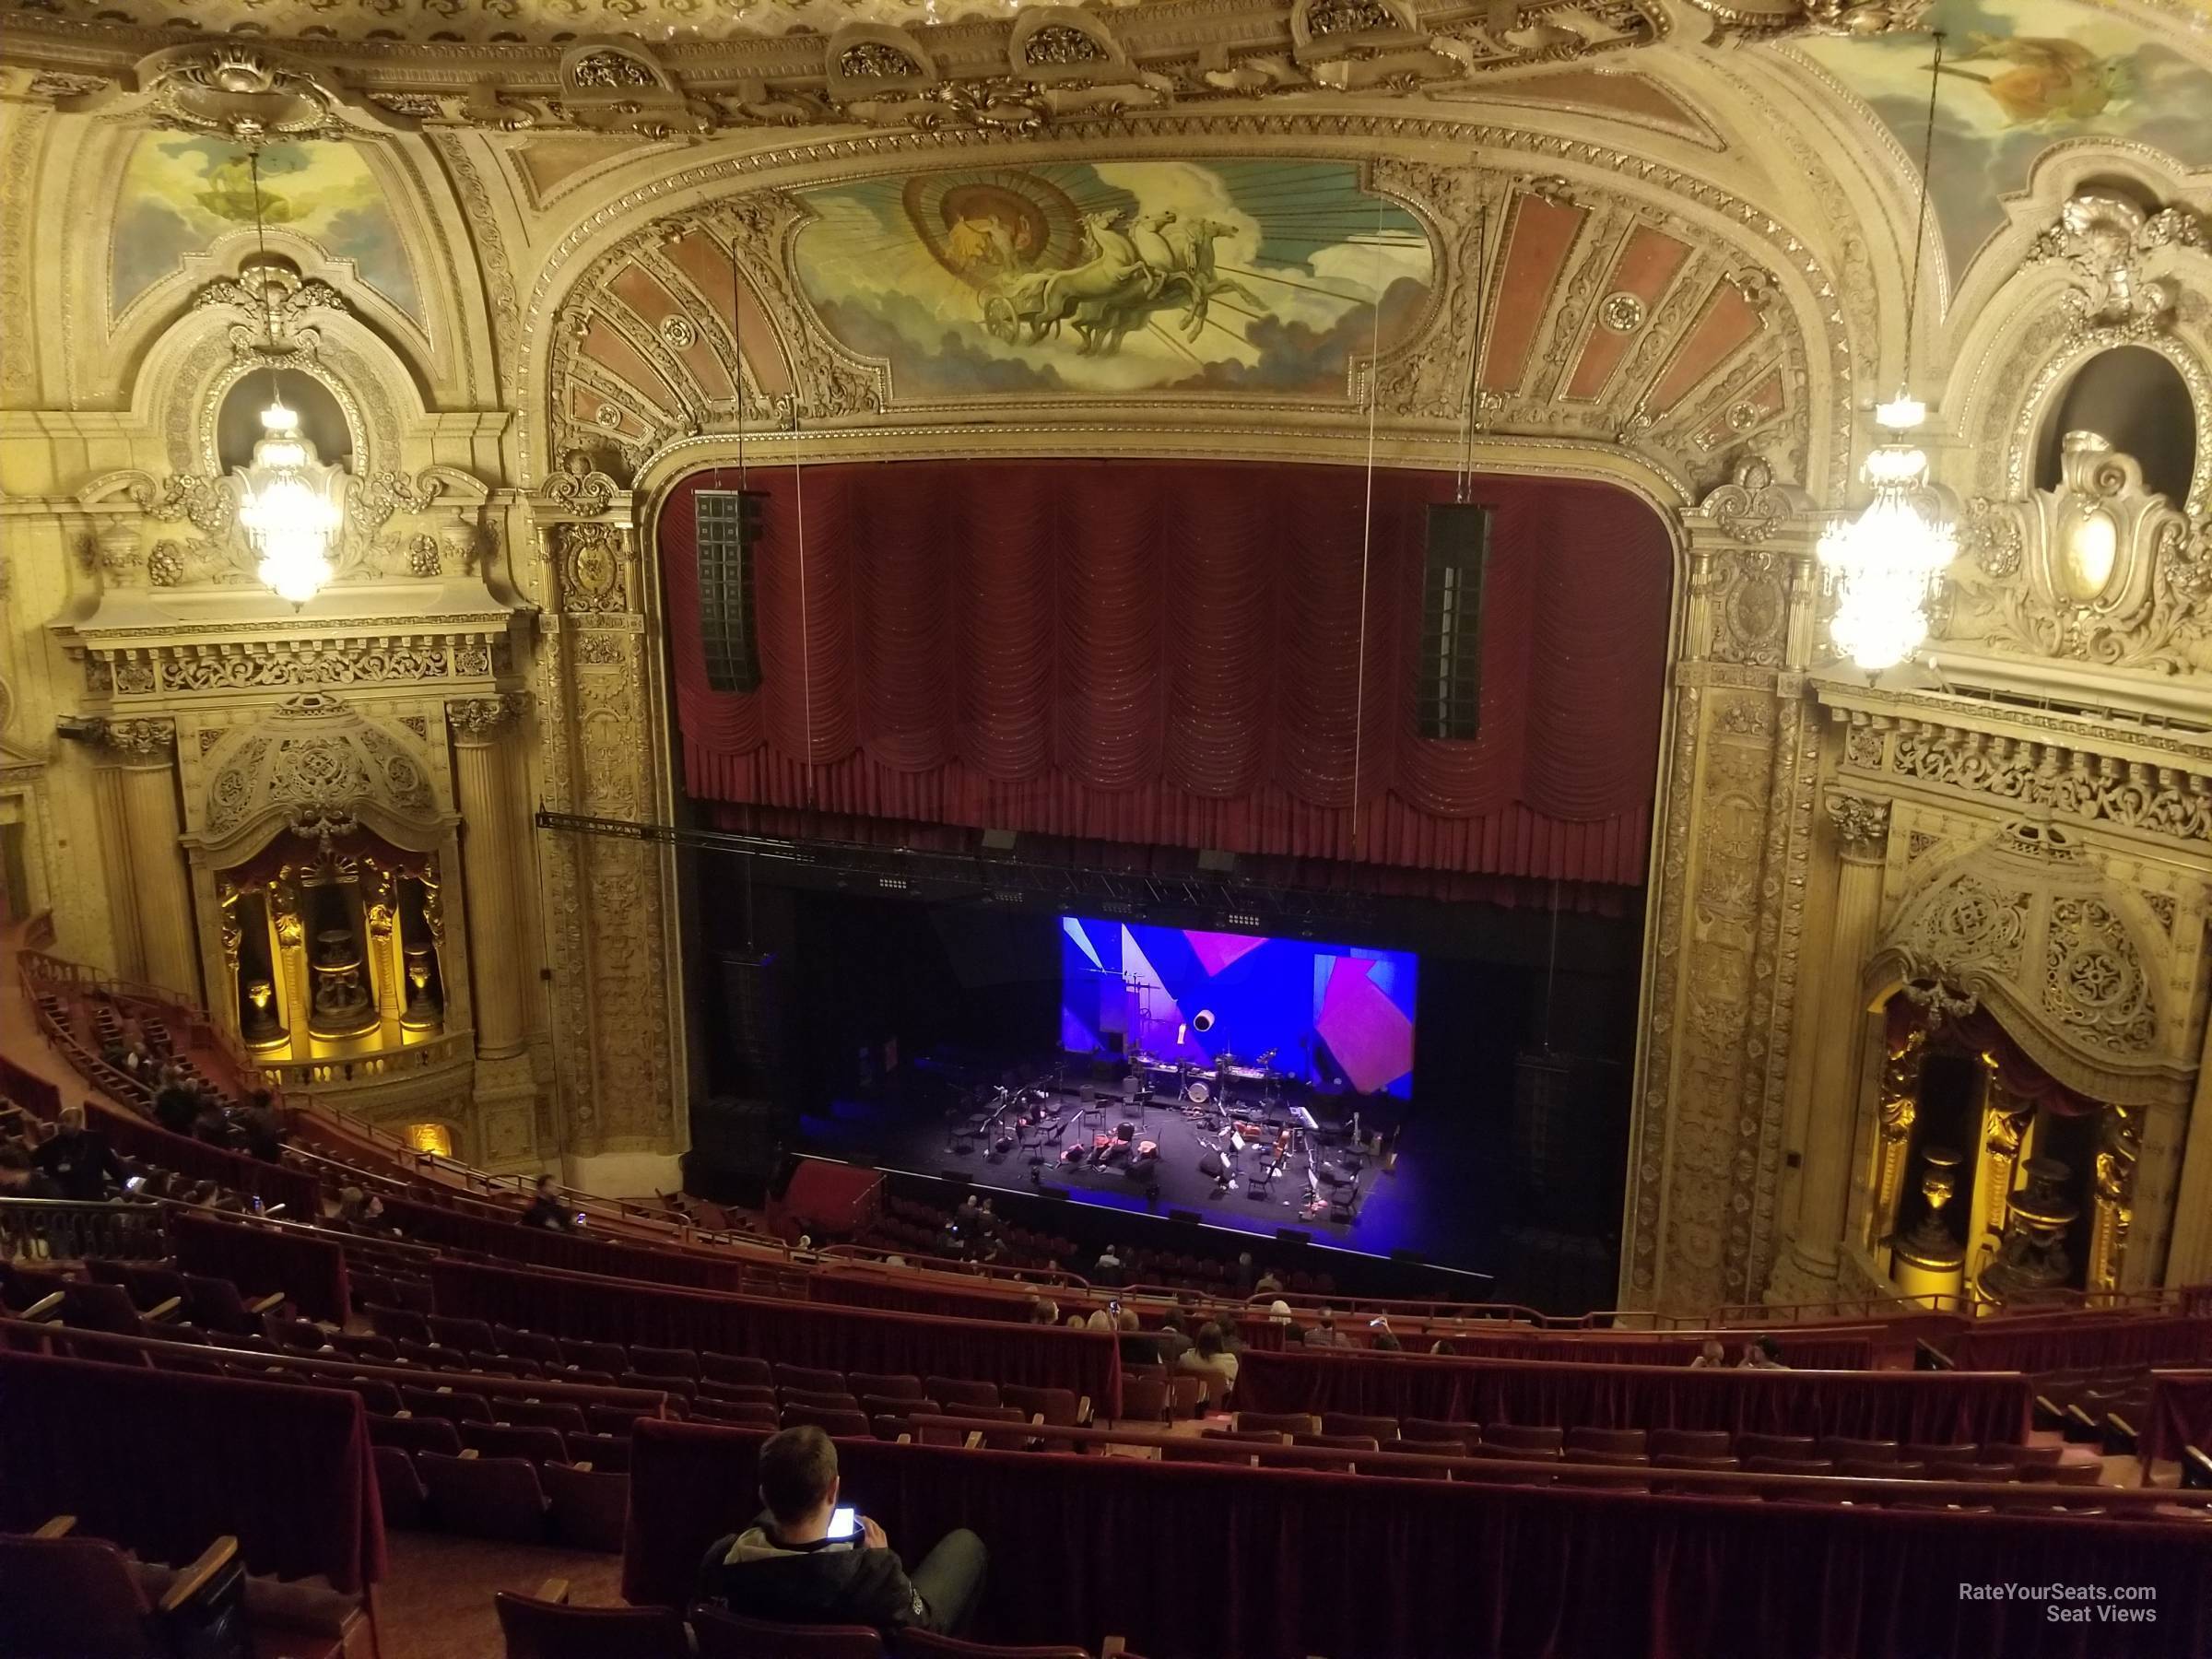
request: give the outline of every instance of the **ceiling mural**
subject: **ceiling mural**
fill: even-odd
[[[1401,344],[1429,312],[1434,270],[1429,233],[1405,206],[1364,188],[1353,163],[1312,160],[1239,159],[1182,162],[1099,162],[943,171],[846,182],[799,193],[813,220],[798,233],[793,255],[804,297],[827,332],[850,353],[888,363],[892,394],[901,401],[1066,392],[1226,391],[1346,398],[1354,363]]]
[[[2186,166],[2212,164],[2212,70],[2112,10],[2071,0],[1935,0],[1925,22],[1947,36],[1936,127],[1937,147],[1930,194],[1955,281],[1984,241],[2006,225],[2001,198],[2025,189],[2032,163],[2046,147],[2063,141],[2106,136],[2156,147]],[[1874,39],[1813,38],[1794,46],[1865,100],[1917,160],[1925,129],[1933,42],[1921,34]]]
[[[140,295],[221,238],[254,229],[254,191],[246,150],[224,138],[151,132],[138,140],[124,170],[112,247],[110,313],[118,316]],[[309,238],[330,257],[352,261],[362,282],[420,323],[420,295],[401,233],[380,184],[357,147],[338,141],[273,142],[260,152],[262,215],[266,223]]]

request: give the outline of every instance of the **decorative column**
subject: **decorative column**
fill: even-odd
[[[514,812],[504,739],[515,723],[523,699],[511,695],[453,700],[445,709],[454,747],[457,805],[461,813],[467,934],[474,968],[474,1016],[479,1056],[499,1059],[520,1052],[525,1036],[524,963],[516,924],[521,900],[512,852],[530,831]]]
[[[1864,1001],[1864,971],[1877,941],[1883,892],[1889,804],[1884,800],[1830,788],[1825,795],[1826,815],[1834,831],[1838,865],[1821,1006],[1818,1015],[1800,1189],[1801,1198],[1796,1232],[1789,1246],[1793,1264],[1805,1277],[1831,1288],[1838,1275],[1851,1183],[1851,1153],[1867,1022]]]
[[[1806,688],[1818,586],[1812,551],[1818,526],[1802,492],[1777,482],[1768,464],[1753,456],[1683,517],[1688,571],[1680,655],[1671,669],[1668,743],[1659,811],[1644,1022],[1637,1060],[1619,1306],[1684,1312],[1753,1302],[1763,1290],[1782,1243],[1778,1218],[1790,1053],[1797,1012],[1804,900],[1815,826],[1819,736]]]
[[[112,809],[103,812],[122,837],[123,865],[129,871],[130,902],[135,917],[141,971],[148,982],[191,1001],[202,1001],[193,911],[180,840],[182,833],[174,765],[174,724],[168,719],[136,718],[103,722],[100,740],[113,762]]]

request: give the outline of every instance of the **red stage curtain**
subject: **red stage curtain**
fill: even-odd
[[[82,1532],[171,1564],[189,1562],[219,1535],[236,1535],[248,1571],[288,1578],[324,1574],[341,1591],[359,1592],[385,1574],[384,1538],[362,1402],[351,1392],[185,1375],[135,1367],[0,1352],[0,1527],[25,1531],[61,1512],[77,1515]]]
[[[688,790],[700,799],[1065,836],[1633,886],[1644,881],[1673,563],[1664,525],[1634,498],[1604,487],[1544,480],[1480,479],[1475,495],[1497,510],[1483,618],[1484,683],[1480,737],[1446,743],[1415,736],[1413,676],[1419,641],[1426,506],[1452,496],[1452,476],[1399,470],[1376,475],[1371,537],[1364,534],[1368,480],[1359,468],[1182,462],[883,463],[753,471],[749,483],[769,497],[755,570],[761,689],[743,695],[711,690],[700,645],[693,489],[733,484],[725,475],[696,475],[676,488],[658,522]]]
[[[1700,1353],[1703,1338],[1698,1335],[1624,1336],[1529,1334],[1454,1335],[1450,1337],[1457,1357],[1616,1365],[1687,1366]],[[1818,1334],[1777,1333],[1785,1363],[1796,1370],[1866,1371],[1874,1366],[1876,1335],[1830,1331]],[[1286,1334],[1296,1330],[1263,1318],[1240,1321],[1240,1335],[1246,1347],[1281,1352],[1287,1346]],[[1722,1340],[1731,1360],[1754,1333],[1733,1333]],[[1406,1348],[1423,1358],[1432,1335],[1405,1336]],[[1362,1342],[1358,1351],[1375,1352]]]
[[[1118,1405],[1119,1360],[1112,1335],[1056,1328],[711,1294],[638,1282],[440,1260],[430,1265],[437,1309],[443,1314],[481,1318],[569,1337],[711,1350],[829,1369],[950,1377],[1072,1389],[1105,1410]]]
[[[978,1636],[1007,1642],[1084,1641],[1118,1632],[1151,1659],[1297,1659],[1318,1652],[1340,1659],[1709,1659],[1846,1654],[1869,1659],[2200,1659],[2212,1641],[2212,1529],[2172,1524],[1887,1511],[1862,1506],[1648,1496],[1155,1463],[1126,1458],[941,1449],[840,1441],[843,1495],[881,1524],[910,1564],[947,1529],[972,1526],[992,1553]],[[623,1593],[632,1603],[682,1605],[708,1544],[751,1519],[759,1433],[649,1422],[635,1432]],[[1962,1600],[1960,1583],[2155,1585],[2158,1619],[2117,1641],[2111,1626],[2051,1623],[2041,1602]]]
[[[2140,1437],[2140,1450],[2147,1467],[2152,1459],[2177,1459],[2183,1448],[2191,1445],[2212,1453],[2212,1371],[2159,1371],[2153,1374],[2147,1418]]]
[[[2212,1359],[2212,1316],[2140,1316],[2102,1320],[2078,1313],[2031,1323],[1999,1320],[1965,1330],[1948,1346],[1947,1356],[1958,1370],[2041,1372],[2060,1370],[2140,1366],[2189,1366]]]
[[[1331,1411],[1516,1425],[1697,1429],[1891,1439],[1926,1443],[2016,1443],[2027,1433],[2031,1390],[2018,1375],[1714,1370],[1635,1365],[1562,1364],[1419,1356],[1347,1355],[1304,1349],[1244,1354],[1236,1388],[1239,1406],[1262,1412]]]
[[[172,1211],[169,1230],[179,1271],[233,1280],[246,1296],[281,1290],[307,1318],[344,1325],[350,1316],[348,1284],[342,1248],[331,1240],[181,1211]]]

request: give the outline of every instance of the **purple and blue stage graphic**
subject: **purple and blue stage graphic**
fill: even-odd
[[[1090,1054],[1141,1051],[1169,1063],[1186,1061],[1209,1070],[1226,1053],[1243,1065],[1266,1065],[1317,1088],[1410,1098],[1412,1082],[1418,958],[1411,953],[1063,916],[1062,1047],[1068,1053]]]

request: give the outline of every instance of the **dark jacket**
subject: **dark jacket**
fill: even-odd
[[[30,1159],[34,1169],[51,1178],[65,1199],[94,1203],[107,1197],[110,1182],[120,1188],[127,1173],[104,1137],[93,1130],[60,1133],[37,1148]]]
[[[762,1524],[742,1533],[719,1538],[702,1560],[697,1589],[700,1599],[723,1604],[735,1615],[776,1623],[865,1624],[886,1631],[911,1625],[933,1628],[930,1608],[908,1579],[896,1552],[829,1541],[789,1548],[772,1540]]]
[[[558,1200],[540,1196],[535,1199],[519,1219],[522,1225],[554,1230],[572,1231],[574,1228],[572,1213],[563,1208]]]

